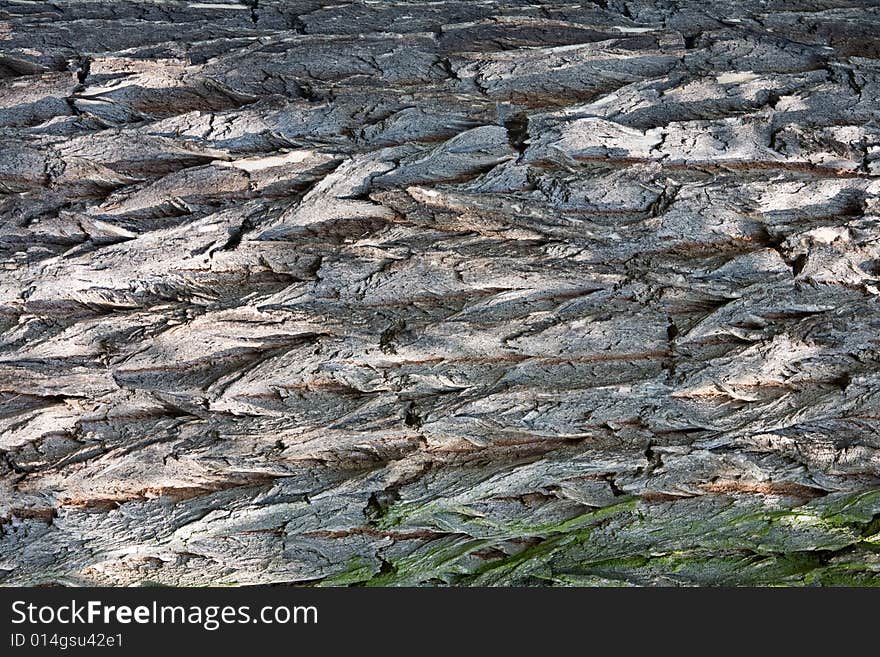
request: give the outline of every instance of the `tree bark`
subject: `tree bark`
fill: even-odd
[[[4,2],[0,10],[0,584],[47,584],[683,585],[880,583],[880,332],[880,41],[880,10],[872,0],[663,0],[327,3],[322,0],[216,2]]]

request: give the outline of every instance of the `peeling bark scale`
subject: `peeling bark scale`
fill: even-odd
[[[620,585],[879,584],[880,569],[880,2],[860,0],[362,1],[0,1],[0,584]]]

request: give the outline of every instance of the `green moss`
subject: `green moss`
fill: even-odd
[[[419,548],[409,555],[391,563],[391,571],[378,575],[366,582],[366,586],[398,586],[415,585],[432,580],[448,581],[466,570],[457,566],[459,560],[464,556],[491,545],[489,541],[453,536],[435,540]]]
[[[857,493],[841,494],[834,494],[815,500],[804,507],[816,511],[830,522],[838,524],[855,525],[864,525],[872,522],[876,516],[880,515],[880,489],[865,490]]]
[[[386,508],[383,515],[375,520],[374,525],[378,528],[384,530],[392,529],[405,523],[414,524],[421,517],[430,517],[436,510],[438,505],[434,502],[425,503],[417,502],[395,502]]]
[[[373,560],[358,556],[349,560],[343,570],[324,579],[318,586],[345,586],[367,582],[377,574],[380,569],[378,564]]]
[[[852,494],[833,494],[794,508],[775,498],[752,496],[710,496],[651,503],[635,498],[620,498],[615,504],[554,523],[489,516],[467,505],[436,500],[426,503],[395,503],[380,520],[386,526],[428,527],[447,534],[400,556],[390,556],[380,571],[376,562],[349,563],[345,570],[323,581],[327,585],[361,584],[371,586],[439,584],[496,586],[507,585],[606,586],[671,584],[682,585],[880,586],[880,490],[873,489]]]

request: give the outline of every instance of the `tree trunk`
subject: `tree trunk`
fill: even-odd
[[[517,0],[324,4],[322,0],[219,2],[5,2],[0,5],[0,579],[5,584],[537,584],[878,584],[880,531],[880,227],[880,8],[868,0],[614,0],[580,3]]]

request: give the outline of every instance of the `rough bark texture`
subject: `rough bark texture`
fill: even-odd
[[[0,21],[0,583],[199,584],[215,583],[426,584],[880,584],[880,127],[880,10],[875,2],[844,0],[662,0],[443,2],[31,2],[2,0]]]

